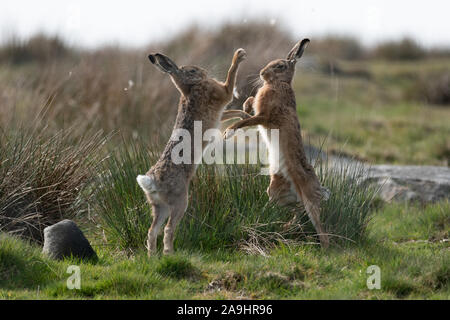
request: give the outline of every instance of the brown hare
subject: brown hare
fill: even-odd
[[[301,57],[310,39],[304,39],[294,46],[285,59],[277,59],[267,64],[260,72],[260,76],[264,84],[258,91],[255,97],[249,97],[245,102],[243,108],[246,115],[239,121],[227,128],[224,133],[225,139],[231,137],[236,129],[258,125],[259,130],[269,150],[269,157],[271,181],[267,191],[270,199],[283,205],[302,200],[306,210],[318,234],[322,246],[326,248],[329,244],[329,239],[322,226],[320,219],[320,202],[327,192],[321,186],[313,168],[306,158],[302,141],[299,120],[297,115],[295,94],[291,86],[297,60]],[[279,129],[279,148],[275,147],[268,134],[267,129]],[[250,117],[248,113],[253,108],[256,114]],[[278,157],[272,156],[278,151]]]
[[[236,112],[227,113],[223,114],[224,108],[232,98],[239,64],[246,58],[246,52],[242,49],[238,49],[234,54],[225,82],[220,82],[208,76],[204,69],[194,66],[187,66],[179,67],[165,55],[158,53],[149,55],[150,61],[163,72],[168,74],[181,95],[176,120],[172,135],[179,129],[183,130],[192,136],[191,150],[194,150],[194,121],[201,121],[202,127],[202,134],[209,129],[218,128],[222,117],[235,117]],[[190,161],[175,164],[171,156],[178,142],[170,139],[157,163],[144,175],[139,175],[136,180],[145,193],[148,201],[152,207],[153,221],[148,233],[147,247],[149,255],[155,254],[157,246],[157,236],[164,222],[168,217],[168,221],[164,229],[164,254],[173,253],[174,234],[177,224],[184,215],[188,202],[188,189],[189,183],[195,172],[198,161],[198,154],[192,151]],[[208,143],[202,140],[201,150],[203,151]]]

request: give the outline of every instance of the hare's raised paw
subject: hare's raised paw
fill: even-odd
[[[253,108],[254,97],[252,96],[251,96],[247,98],[243,105],[243,109],[246,113],[250,114]]]
[[[246,51],[242,48],[238,48],[240,49],[237,49],[234,55],[235,58],[237,63],[244,61],[246,59],[247,55]]]

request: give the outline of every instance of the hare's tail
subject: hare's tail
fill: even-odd
[[[156,191],[157,191],[156,185],[154,179],[151,177],[147,175],[138,175],[136,179],[140,187],[147,193],[152,193]]]

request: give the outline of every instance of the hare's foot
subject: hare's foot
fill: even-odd
[[[329,246],[329,239],[328,235],[324,234],[319,234],[319,237],[320,243],[322,247],[322,248],[327,249]]]
[[[156,241],[156,239],[151,239],[149,236],[149,239],[147,241],[147,253],[148,257],[149,257],[153,256],[157,254]]]
[[[246,51],[242,48],[240,48],[236,50],[234,56],[236,64],[237,63],[239,63],[245,60],[247,56],[247,55]]]
[[[163,254],[165,255],[169,255],[174,253],[173,238],[173,229],[169,227],[169,228],[166,227],[164,231],[164,245]]]
[[[164,255],[170,255],[174,254],[174,249],[172,248],[166,248],[168,249],[164,249],[163,252]]]
[[[169,212],[168,206],[160,203],[161,204],[152,204],[152,208],[153,220],[152,224],[148,232],[147,244],[148,256],[156,255],[157,251],[157,237],[161,229],[162,225],[168,216]]]

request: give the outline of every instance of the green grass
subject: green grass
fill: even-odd
[[[94,245],[99,257],[97,264],[70,260],[54,261],[42,255],[39,248],[11,236],[1,236],[0,241],[0,298],[5,299],[222,299],[226,298],[285,299],[450,299],[450,256],[448,243],[437,241],[436,235],[448,230],[448,214],[450,205],[447,201],[425,207],[395,204],[386,206],[378,211],[369,225],[369,237],[365,242],[324,251],[314,245],[279,245],[271,249],[268,256],[250,255],[238,250],[178,250],[174,256],[147,258],[145,250],[138,250],[130,256],[108,246]],[[381,270],[381,290],[370,290],[366,288],[367,268],[371,265],[378,265]],[[67,278],[71,275],[66,273],[67,267],[72,264],[79,265],[81,270],[81,290],[69,290],[66,286]],[[420,239],[432,239],[428,242],[412,241]]]
[[[430,205],[426,207],[426,214],[423,213],[425,209],[421,206],[410,204],[393,204],[383,209],[383,214],[373,221],[373,225],[372,232],[381,238],[389,239],[393,241],[400,242],[423,240],[430,241],[437,241],[450,238],[450,205],[448,201],[438,205]]]

